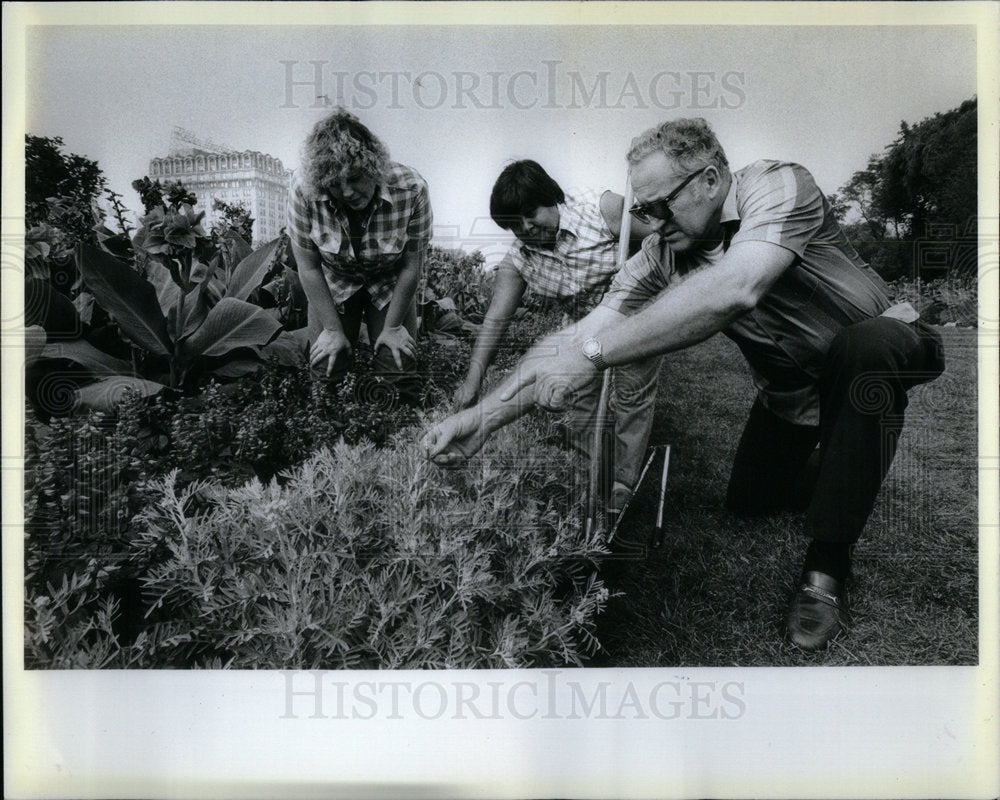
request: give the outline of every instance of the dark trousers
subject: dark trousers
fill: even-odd
[[[406,402],[418,402],[421,395],[421,383],[416,371],[416,361],[405,354],[401,354],[402,366],[400,370],[387,347],[380,347],[373,355],[372,371],[374,379],[359,387],[359,392],[367,399],[387,405],[399,400]],[[389,306],[377,309],[371,301],[368,291],[364,287],[343,303],[343,313],[337,312],[345,335],[353,348],[357,347],[362,319],[365,323],[369,340],[373,345],[383,329]],[[331,384],[337,384],[351,367],[352,355],[338,354],[330,380]],[[414,338],[418,334],[415,298],[403,319],[403,324]],[[309,328],[310,342],[315,341],[323,327],[309,310]]]
[[[793,425],[768,411],[759,400],[755,402],[738,446],[727,493],[727,506],[734,512],[747,514],[764,513],[782,509],[807,510],[805,534],[820,541],[854,543],[860,536],[895,453],[907,403],[906,390],[937,377],[944,369],[943,346],[939,334],[921,323],[907,323],[880,316],[846,327],[834,338],[820,382],[820,426]]]

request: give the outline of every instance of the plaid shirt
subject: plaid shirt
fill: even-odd
[[[593,295],[595,300],[606,290],[618,268],[618,240],[605,221],[600,209],[601,191],[583,190],[567,195],[565,203],[558,206],[560,220],[555,249],[547,250],[517,242],[510,249],[500,264],[500,268],[507,266],[516,270],[534,293],[542,297],[563,300],[581,300],[587,295]]]
[[[382,310],[390,301],[398,276],[404,265],[403,251],[409,242],[428,243],[432,232],[432,214],[427,183],[414,169],[389,161],[385,176],[377,188],[374,207],[361,235],[359,261],[351,246],[347,216],[325,191],[311,198],[297,174],[291,183],[288,218],[288,233],[292,242],[303,249],[318,251],[323,272],[333,300],[340,310],[343,303],[362,288],[367,289],[376,308]]]

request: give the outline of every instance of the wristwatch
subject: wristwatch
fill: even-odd
[[[592,337],[585,341],[582,347],[582,352],[595,366],[600,371],[607,369],[608,365],[603,357],[601,344],[596,338]]]

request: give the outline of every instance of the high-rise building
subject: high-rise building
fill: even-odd
[[[180,180],[197,198],[197,210],[206,212],[202,224],[207,231],[221,215],[212,208],[217,198],[229,204],[242,204],[254,220],[254,242],[259,244],[277,237],[285,223],[291,171],[284,168],[280,159],[254,150],[236,151],[206,140],[198,140],[193,134],[175,127],[171,139],[170,153],[150,160],[149,178],[163,182]]]

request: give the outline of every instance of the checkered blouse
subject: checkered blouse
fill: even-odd
[[[426,181],[414,169],[390,161],[385,176],[377,188],[375,205],[361,236],[359,261],[350,244],[348,218],[325,191],[313,198],[303,186],[300,176],[296,175],[291,185],[288,219],[288,232],[292,242],[301,248],[319,251],[322,269],[334,301],[339,306],[362,288],[367,289],[376,308],[381,309],[389,303],[399,274],[404,264],[403,255],[406,245],[412,241],[426,245],[431,238],[433,218]]]
[[[508,251],[500,265],[514,268],[526,282],[530,290],[542,297],[560,299],[578,298],[591,293],[599,295],[607,288],[618,267],[618,240],[608,227],[601,213],[600,202],[601,192],[589,189],[567,194],[565,203],[558,205],[560,220],[555,249],[547,250],[517,242]]]

